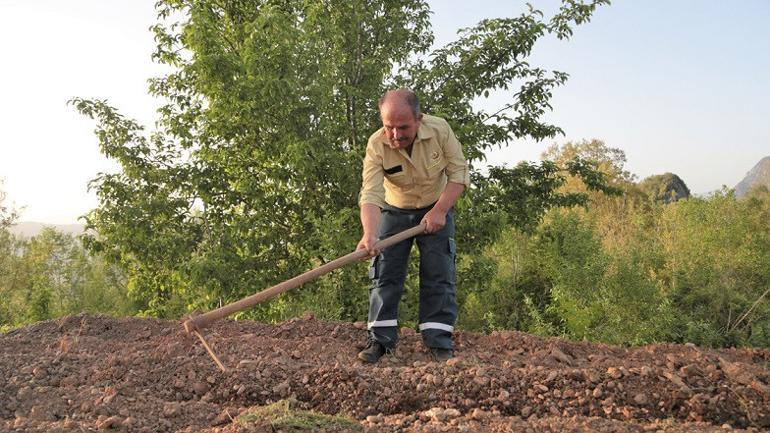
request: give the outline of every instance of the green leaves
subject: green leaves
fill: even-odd
[[[566,191],[562,188],[565,184],[568,176],[573,176],[584,181],[590,191],[599,191],[606,194],[619,195],[622,191],[608,184],[605,175],[598,170],[598,162],[575,158],[560,166],[552,161],[545,160],[538,164],[523,161],[512,168],[504,167],[488,167],[489,172],[486,177],[474,172],[472,180],[474,187],[468,193],[476,215],[502,214],[505,218],[500,220],[502,225],[511,225],[524,232],[531,233],[537,226],[547,211],[552,208],[561,207],[586,206],[589,198],[586,192]]]
[[[110,265],[99,255],[88,255],[78,239],[71,235],[58,232],[51,228],[45,228],[40,234],[29,239],[11,236],[6,230],[0,230],[0,296],[3,300],[0,310],[0,327],[8,325],[15,326],[87,311],[119,315],[133,314],[137,309],[125,294],[125,275],[115,267]]]
[[[285,1],[222,2],[165,0],[157,4],[159,22],[152,27],[158,45],[152,58],[173,68],[168,75],[150,80],[150,93],[164,100],[155,131],[148,136],[140,125],[120,115],[104,101],[76,99],[70,102],[83,114],[96,120],[101,152],[121,164],[121,173],[100,175],[91,184],[99,196],[100,206],[87,216],[88,225],[100,235],[85,239],[92,251],[102,251],[128,272],[130,292],[143,301],[148,314],[175,316],[190,308],[205,309],[246,296],[353,250],[360,233],[356,207],[363,153],[368,137],[381,126],[376,103],[385,88],[404,84],[420,92],[426,112],[443,116],[452,124],[471,162],[482,161],[484,151],[518,137],[551,138],[562,131],[539,120],[549,107],[552,90],[566,81],[566,74],[541,70],[526,63],[536,40],[554,30],[534,8],[519,17],[485,20],[464,32],[458,40],[431,54],[430,9],[423,0]],[[495,237],[504,221],[533,225],[547,208],[576,200],[550,195],[559,176],[549,167],[508,172],[502,169],[488,179],[476,172],[479,188],[458,206],[472,223],[487,222],[488,231],[476,235],[468,254]],[[359,269],[346,269],[317,283],[313,297],[296,292],[270,307],[256,309],[252,314],[276,320],[304,305],[310,309],[323,305],[319,317],[360,318],[365,306],[366,274]],[[505,108],[491,114],[473,108],[472,100],[495,91],[519,88]],[[525,187],[516,183],[522,174],[533,183]],[[565,25],[579,20],[564,17]]]

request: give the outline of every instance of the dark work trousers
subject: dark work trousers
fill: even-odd
[[[420,281],[419,306],[419,328],[426,347],[451,349],[453,326],[457,317],[457,309],[455,289],[455,231],[453,209],[447,213],[445,226],[437,233],[420,235],[389,247],[373,258],[369,269],[371,282],[368,327],[370,336],[387,348],[394,348],[398,334],[398,307],[404,288],[410,251],[414,240],[416,240],[420,255],[419,277]],[[387,205],[382,209],[378,235],[380,240],[419,224],[424,216],[430,209],[406,210]]]

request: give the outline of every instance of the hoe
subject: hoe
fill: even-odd
[[[365,250],[357,250],[302,274],[242,299],[203,314],[190,317],[184,323],[185,330],[189,333],[194,333],[199,339],[211,357],[222,371],[226,371],[226,369],[200,333],[201,330],[217,320],[248,308],[315,279],[325,274],[349,264],[366,258],[369,253]],[[381,250],[395,244],[425,232],[426,225],[421,224],[381,240],[375,244],[375,249]]]

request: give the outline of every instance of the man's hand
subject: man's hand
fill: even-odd
[[[357,246],[357,250],[363,249],[367,250],[370,258],[380,254],[374,247],[378,239],[376,234],[378,229],[380,218],[381,210],[377,205],[365,203],[361,205],[360,211],[363,233],[362,237]]]
[[[379,250],[375,249],[375,245],[378,239],[375,235],[369,235],[365,233],[362,237],[357,246],[357,250],[363,249],[367,250],[369,258],[373,257],[379,254]]]
[[[434,233],[440,231],[444,226],[446,222],[446,212],[440,209],[435,205],[430,211],[426,213],[421,222],[421,224],[426,224],[426,233]]]
[[[441,230],[444,226],[446,222],[446,216],[449,211],[454,205],[459,197],[465,189],[465,185],[452,182],[448,182],[443,192],[434,206],[423,218],[421,223],[426,225],[426,233],[434,233]]]

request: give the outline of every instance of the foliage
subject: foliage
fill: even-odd
[[[17,211],[15,209],[7,207],[4,203],[6,198],[6,194],[4,190],[0,189],[0,230],[4,230],[12,224],[18,217]],[[0,186],[2,186],[2,179],[0,179]]]
[[[653,201],[669,203],[690,197],[690,191],[682,179],[672,173],[663,173],[665,174],[651,176],[647,177],[639,184],[640,188],[648,194]]]
[[[770,347],[770,229],[766,223],[770,214],[770,195],[739,201],[727,190],[707,198],[685,200],[669,204],[632,203],[581,210],[552,210],[531,235],[512,229],[484,253],[492,261],[495,277],[487,288],[475,294],[473,302],[484,307],[485,323],[464,320],[466,325],[475,329],[516,328],[534,332],[558,334],[573,338],[628,344],[639,344],[665,341],[713,346],[752,345]],[[469,303],[464,306],[468,311],[475,304]],[[616,205],[629,197],[616,199]]]
[[[86,239],[89,250],[102,253],[127,272],[129,291],[147,314],[170,317],[236,300],[349,252],[359,236],[356,199],[360,183],[361,160],[368,135],[380,127],[376,102],[386,88],[405,84],[421,94],[424,111],[445,117],[452,125],[472,164],[482,161],[484,151],[522,137],[552,138],[562,130],[541,121],[555,87],[564,83],[568,75],[530,66],[527,60],[536,41],[546,35],[569,38],[573,26],[586,22],[602,0],[586,2],[567,1],[549,20],[532,7],[519,17],[483,21],[446,46],[428,54],[433,39],[425,0],[304,2],[297,0],[224,3],[209,1],[189,2],[166,0],[157,3],[159,22],[153,28],[158,44],[154,59],[173,68],[169,75],[151,80],[150,92],[167,103],[159,110],[158,130],[147,136],[140,125],[122,116],[105,101],[74,98],[71,103],[83,114],[96,120],[101,152],[121,164],[121,173],[100,175],[92,183],[101,204],[87,216],[87,226],[99,234]],[[294,292],[242,315],[271,320],[284,319],[304,308],[323,318],[361,319],[366,314],[366,266],[362,264],[317,281],[310,290]],[[509,190],[516,172],[501,168],[489,179],[477,172],[473,177],[482,185],[457,205],[461,232],[491,220],[503,223],[509,218],[488,205],[489,213],[470,211],[477,197],[499,203],[518,192]],[[531,177],[550,176],[528,190],[544,196],[531,201],[536,214],[525,219],[530,226],[543,213],[535,207],[563,205],[547,191],[557,177],[554,167],[531,167]],[[519,86],[510,103],[490,114],[472,107],[475,99]],[[469,257],[497,236],[493,229],[469,243],[465,254]],[[569,170],[597,178],[591,167],[576,161]]]
[[[539,165],[523,161],[513,168],[501,167],[491,167],[487,176],[474,175],[476,190],[471,192],[473,202],[478,208],[477,213],[484,215],[494,215],[502,212],[506,217],[504,221],[526,232],[531,232],[550,208],[561,207],[585,206],[588,202],[588,195],[584,192],[560,192],[561,187],[565,184],[567,176],[575,177],[585,183],[589,191],[597,191],[609,195],[619,195],[621,190],[607,184],[604,174],[597,170],[595,162],[578,158],[566,161],[564,169],[551,161],[542,161]]]
[[[626,170],[625,165],[627,161],[625,153],[622,149],[608,147],[602,140],[596,139],[584,140],[576,143],[569,141],[560,145],[553,143],[540,157],[545,160],[551,160],[557,163],[565,163],[576,158],[591,161],[597,165],[598,170],[604,174],[612,185],[627,185],[634,181],[635,175]],[[571,183],[576,183],[580,179],[570,178]],[[570,190],[580,190],[575,185]],[[586,186],[581,189],[585,190]]]
[[[16,238],[6,230],[0,231],[0,294],[4,302],[0,306],[0,326],[9,325],[15,326],[81,312],[97,312],[124,315],[135,313],[135,308],[125,295],[125,278],[119,270],[98,257],[90,256],[75,237],[46,227],[41,234],[30,239]]]
[[[519,329],[540,334],[627,344],[641,344],[655,342],[691,342],[702,345],[717,346],[745,345],[770,346],[770,275],[767,270],[770,257],[770,232],[767,225],[770,195],[759,188],[746,199],[738,200],[727,189],[706,198],[692,198],[669,204],[649,200],[645,185],[636,185],[624,168],[625,156],[620,150],[607,147],[599,140],[552,146],[543,157],[562,162],[577,157],[592,160],[607,177],[609,183],[624,191],[622,196],[591,193],[581,179],[568,178],[554,190],[561,194],[587,192],[589,204],[583,208],[553,208],[526,231],[519,225],[509,227],[475,262],[485,264],[484,274],[491,275],[463,300],[462,326],[475,330]]]

